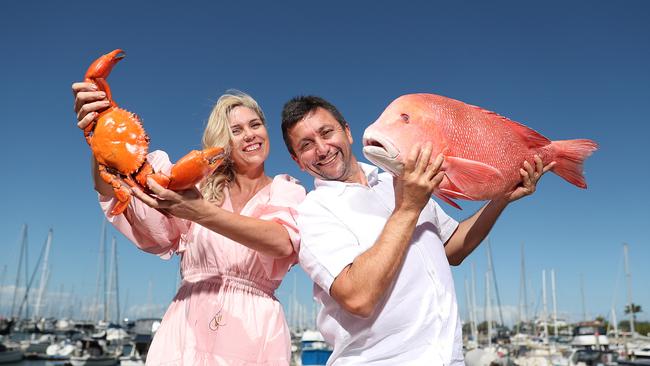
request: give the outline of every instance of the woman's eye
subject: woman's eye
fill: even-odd
[[[239,135],[241,133],[241,129],[233,129],[231,130],[233,135]]]
[[[403,122],[408,123],[410,118],[409,115],[405,114],[401,114],[400,116],[403,121]]]

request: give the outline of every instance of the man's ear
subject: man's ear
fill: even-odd
[[[353,143],[353,138],[351,133],[350,128],[348,124],[346,124],[345,128],[345,132],[349,141],[350,145],[354,144]]]

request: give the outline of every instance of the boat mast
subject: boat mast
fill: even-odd
[[[14,293],[10,315],[12,318],[17,316],[14,313],[18,296],[18,290],[20,283],[22,266],[24,261],[25,271],[25,281],[27,281],[27,239],[28,241],[27,232],[27,224],[23,224],[22,228],[21,243],[20,256],[19,254],[18,266],[15,285],[14,288]]]
[[[115,288],[115,296],[117,315],[117,322],[115,323],[119,324],[120,322],[120,310],[119,291],[119,287],[118,266],[117,247],[115,237],[113,237],[113,250],[114,264],[114,268],[115,282],[114,280]]]
[[[27,281],[23,299],[19,307],[18,312],[17,319],[21,319],[23,306],[25,307],[25,319],[29,319],[28,295],[35,278],[37,272],[44,255],[47,244],[47,240],[41,249],[40,254],[31,276],[29,278],[28,283]],[[48,241],[50,237],[48,234]]]
[[[491,247],[489,238],[488,236],[487,245],[488,253],[489,271],[491,272],[493,279],[495,292],[497,301],[497,305],[499,316],[499,320],[501,325],[505,324],[504,323],[502,312],[502,309],[496,276],[495,270],[493,264]]]
[[[478,344],[478,326],[476,298],[476,288],[475,267],[475,263],[472,263],[472,274],[471,285],[472,301],[472,316],[474,320],[472,329],[473,337]]]
[[[465,297],[465,305],[466,305],[468,321],[470,326],[470,332],[473,337],[473,332],[471,330],[473,330],[473,318],[472,314],[473,310],[471,307],[471,301],[469,289],[469,286],[467,278],[464,279]]]
[[[491,344],[492,337],[491,339],[492,328],[491,324],[492,318],[491,310],[490,291],[490,273],[486,271],[485,275],[486,297],[486,305],[485,307],[486,311],[487,331],[488,343],[488,347],[491,347],[492,343]]]
[[[99,251],[97,271],[96,286],[96,292],[95,296],[93,314],[92,318],[96,322],[100,320],[99,318],[100,298],[103,295],[104,313],[103,320],[106,320],[106,296],[105,292],[106,288],[105,259],[105,248],[106,226],[106,220],[102,220],[102,227],[100,236],[99,247]]]
[[[127,288],[126,291],[124,303],[123,310],[124,308],[125,318],[128,318],[130,315],[129,311],[128,313],[129,299],[129,288]]]
[[[542,290],[543,312],[543,316],[542,316],[544,324],[544,344],[548,344],[548,316],[547,306],[546,283],[546,270],[542,270]]]
[[[7,268],[7,264],[3,265],[3,270],[2,275],[0,281],[0,304],[2,304],[1,297],[2,299],[2,293],[1,289],[5,288],[4,287],[6,274]],[[2,313],[3,312],[0,312],[0,316]]]
[[[118,318],[113,318],[118,325],[120,317],[119,294],[118,284],[117,261],[117,255],[116,240],[114,236],[112,237],[111,252],[111,257],[109,277],[107,310],[108,309],[108,320],[112,315],[112,309],[114,305],[116,309],[116,317]]]
[[[521,266],[520,289],[520,304],[519,308],[520,314],[520,323],[527,323],[528,311],[527,291],[526,284],[525,259],[524,252],[524,244],[522,241],[521,248]],[[522,310],[522,304],[523,306],[523,313]]]
[[[580,275],[580,285],[581,291],[582,305],[583,317],[583,321],[587,321],[586,307],[585,302],[584,283],[584,277],[582,273]]]
[[[632,301],[631,275],[629,270],[628,259],[628,246],[625,242],[623,245],[624,251],[624,259],[627,287],[627,297],[628,307],[630,314],[630,328],[631,336],[634,337],[635,330],[634,317],[634,308],[635,306]]]
[[[614,328],[614,333],[616,338],[618,339],[619,335],[617,323],[617,319],[615,309],[613,306],[611,309],[611,317]]]
[[[38,319],[41,314],[41,309],[43,306],[43,297],[49,276],[49,255],[52,241],[53,231],[54,230],[50,229],[47,238],[45,246],[45,251],[43,264],[41,268],[41,275],[39,285],[39,290],[36,304],[34,314],[34,318]]]
[[[553,311],[554,331],[554,335],[557,339],[558,334],[557,319],[557,309],[556,288],[556,284],[555,271],[553,268],[551,271],[551,281],[552,291]]]

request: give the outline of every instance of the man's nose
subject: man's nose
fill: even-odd
[[[327,155],[328,149],[329,149],[328,146],[322,139],[319,138],[315,140],[316,150],[316,151],[319,156],[323,156]]]

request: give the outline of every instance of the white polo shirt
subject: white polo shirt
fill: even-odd
[[[376,166],[360,163],[370,186],[315,179],[316,189],[309,193],[299,208],[298,223],[301,233],[300,264],[315,283],[313,296],[324,305],[317,318],[318,329],[334,350],[327,365],[463,365],[461,328],[452,276],[443,245],[455,231],[458,223],[448,215],[431,199],[420,216],[403,264],[393,285],[378,305],[373,316],[366,319],[353,315],[342,308],[329,294],[332,283],[345,267],[375,243],[394,208],[394,194],[391,175],[387,173],[378,174]]]

